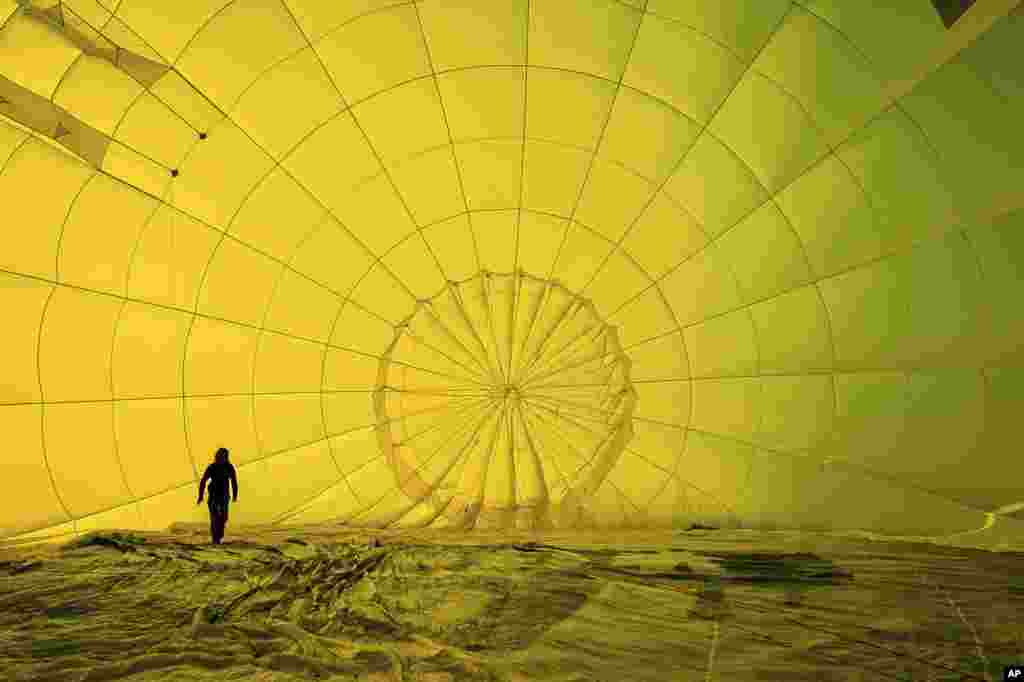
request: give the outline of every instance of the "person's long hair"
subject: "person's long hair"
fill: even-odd
[[[228,462],[229,452],[227,448],[221,447],[216,451],[215,456],[215,463],[224,463]]]

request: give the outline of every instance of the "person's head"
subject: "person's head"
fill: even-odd
[[[215,456],[215,462],[220,463],[224,463],[228,462],[229,452],[227,448],[221,447],[216,451]]]

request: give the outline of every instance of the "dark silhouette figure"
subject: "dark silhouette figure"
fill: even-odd
[[[215,461],[207,467],[199,484],[199,495],[197,504],[202,503],[206,483],[209,478],[208,502],[211,524],[211,536],[213,544],[220,544],[228,518],[229,496],[228,484],[230,480],[233,493],[233,501],[237,502],[238,486],[235,469],[229,461],[229,450],[222,447],[217,450],[215,457]]]

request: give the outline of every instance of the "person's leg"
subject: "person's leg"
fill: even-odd
[[[229,500],[225,499],[223,503],[221,519],[220,520],[220,535],[222,539],[224,536],[228,519],[229,504]]]
[[[228,518],[229,498],[217,499],[217,543],[220,543],[224,535]]]
[[[211,496],[208,501],[208,506],[210,517],[210,528],[211,540],[214,544],[218,544],[220,540],[220,526],[219,521],[220,515],[219,510],[219,506],[216,500]]]

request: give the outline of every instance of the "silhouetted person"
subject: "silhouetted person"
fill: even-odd
[[[199,495],[197,504],[202,503],[206,481],[210,481],[208,492],[208,506],[210,515],[212,540],[214,544],[220,544],[228,518],[229,496],[228,484],[230,480],[233,493],[233,500],[237,502],[238,486],[235,469],[229,461],[229,452],[226,448],[220,447],[215,454],[215,461],[207,467],[199,484]]]

